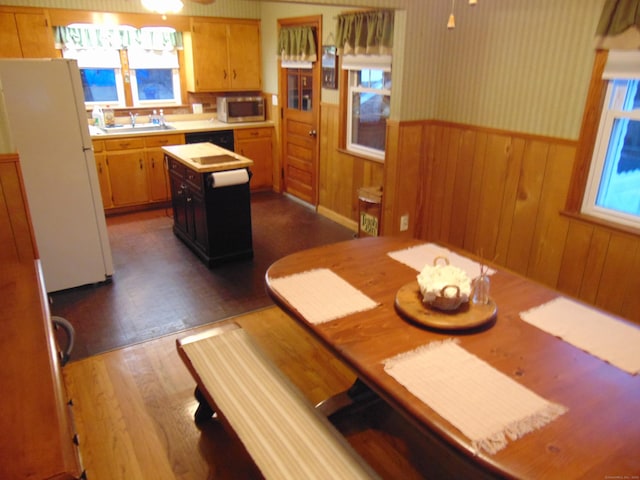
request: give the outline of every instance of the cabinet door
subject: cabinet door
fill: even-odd
[[[229,41],[230,85],[231,89],[236,90],[261,90],[261,65],[260,32],[259,25],[255,24],[229,24]]]
[[[119,153],[111,153],[107,154],[108,165],[111,182],[113,204],[115,207],[148,202],[147,177],[145,165],[144,150],[135,150],[135,151]]]
[[[161,149],[152,149],[146,151],[149,186],[149,197],[150,201],[166,201],[169,197],[169,190],[167,174],[164,161],[164,155]]]
[[[102,153],[95,153],[95,159],[103,206],[103,208],[107,209],[112,207],[112,198],[106,154]]]
[[[186,199],[186,186],[182,177],[171,172],[169,176],[171,191],[172,202],[174,222],[174,227],[180,230],[184,233],[188,233],[187,222]]]
[[[22,58],[22,53],[15,17],[14,13],[6,13],[0,12],[0,58]]]
[[[191,34],[192,39],[191,52],[193,60],[193,80],[188,87],[194,91],[211,91],[228,89],[230,80],[228,58],[227,35],[227,25],[222,23],[194,21]]]
[[[272,134],[271,129],[267,128],[261,129],[239,130],[236,133],[236,152],[254,161],[254,165],[251,168],[252,173],[251,182],[251,189],[254,190],[258,189],[271,188],[273,183],[272,174],[273,165],[272,156]]]
[[[54,46],[54,39],[51,27],[49,27],[49,23],[43,14],[20,13],[16,13],[15,17],[18,30],[22,54],[23,58],[50,58],[58,56]]]
[[[206,253],[209,254],[209,243],[208,241],[209,235],[207,223],[207,214],[205,201],[202,195],[192,191],[190,191],[187,197],[187,210],[190,217],[189,226],[190,233],[196,245]]]

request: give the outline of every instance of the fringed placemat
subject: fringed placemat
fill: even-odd
[[[640,329],[608,315],[571,300],[559,297],[544,304],[519,314],[522,320],[575,346],[633,375],[640,373]]]
[[[281,295],[310,323],[319,324],[355,313],[371,309],[377,306],[378,304],[329,269],[316,269],[270,280],[270,286]]]
[[[431,343],[412,351],[401,354],[384,362],[385,371],[414,395],[434,410],[469,438],[476,453],[481,450],[493,454],[506,447],[509,440],[515,440],[546,425],[567,411],[566,407],[550,402],[527,389],[458,345],[458,340],[449,339]]]
[[[389,252],[388,255],[395,260],[408,266],[419,272],[427,265],[433,265],[435,257],[445,257],[449,260],[449,264],[458,267],[465,271],[470,278],[476,278],[480,273],[480,263],[474,261],[453,252],[447,249],[431,243],[427,243],[400,250]],[[486,273],[492,275],[496,271],[489,268]]]

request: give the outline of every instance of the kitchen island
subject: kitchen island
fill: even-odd
[[[250,195],[250,184],[252,160],[210,143],[197,143],[162,147],[169,170],[172,204],[174,220],[173,232],[209,267],[232,260],[253,258]]]

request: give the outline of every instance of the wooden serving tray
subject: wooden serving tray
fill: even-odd
[[[395,305],[398,311],[407,318],[419,324],[442,330],[464,330],[480,326],[490,322],[496,317],[497,309],[495,302],[491,299],[488,304],[482,305],[466,302],[457,309],[449,311],[438,310],[422,302],[422,295],[416,279],[400,288],[396,294]]]

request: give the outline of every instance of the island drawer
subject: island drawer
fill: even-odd
[[[168,161],[168,167],[171,174],[184,178],[187,169],[186,166],[174,159],[166,155],[164,156]]]

